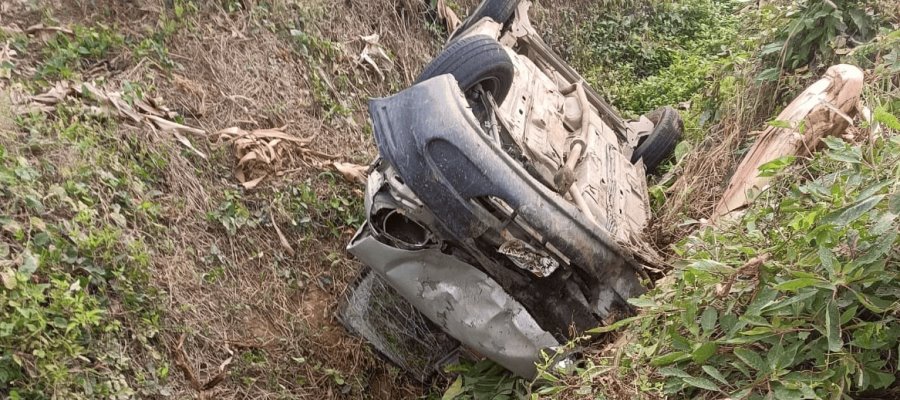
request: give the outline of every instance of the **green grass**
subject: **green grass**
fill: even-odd
[[[137,231],[162,232],[157,208],[151,190],[157,184],[152,173],[165,160],[162,155],[143,151],[137,142],[124,141],[131,151],[123,151],[112,121],[87,115],[74,105],[60,105],[54,114],[25,116],[17,121],[21,131],[28,133],[23,141],[4,140],[0,158],[0,202],[4,211],[0,218],[0,258],[3,287],[0,291],[0,350],[0,386],[7,387],[10,398],[41,399],[52,395],[63,398],[92,398],[117,395],[164,393],[169,367],[157,352],[145,349],[134,354],[148,358],[138,361],[124,355],[124,348],[156,341],[160,326],[159,292],[150,284],[151,262],[150,246]]]

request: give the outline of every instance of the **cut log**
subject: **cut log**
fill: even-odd
[[[813,84],[795,99],[778,115],[777,119],[782,127],[770,126],[762,133],[743,159],[732,177],[724,194],[710,217],[711,222],[745,208],[767,186],[771,178],[760,176],[760,166],[785,156],[805,156],[818,148],[823,137],[841,135],[852,122],[852,118],[863,87],[863,71],[852,65],[841,64],[830,67],[823,78]]]

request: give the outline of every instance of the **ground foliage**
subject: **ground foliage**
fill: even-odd
[[[743,4],[730,0],[676,0],[672,1],[637,1],[590,7],[586,23],[564,27],[563,34],[568,40],[558,46],[590,83],[601,90],[620,110],[627,114],[638,115],[664,105],[675,105],[690,100],[694,94],[707,85],[706,78],[718,61],[729,57],[737,48],[740,21],[736,12]],[[571,13],[584,13],[580,8]]]
[[[249,191],[234,178],[234,154],[211,133],[227,127],[278,128],[295,138],[313,138],[308,149],[343,162],[366,163],[375,151],[365,123],[365,101],[407,85],[437,42],[418,17],[423,6],[417,2],[340,2],[144,0],[125,3],[117,1],[12,1],[0,3],[0,399],[308,398],[406,398],[427,390],[379,359],[362,341],[347,334],[333,317],[344,287],[356,277],[359,265],[346,257],[343,248],[362,219],[361,189],[332,170],[331,163],[296,154],[279,172]],[[209,133],[177,135],[122,116],[94,94],[118,92],[123,104],[153,103],[168,110],[163,117]],[[378,59],[381,73],[355,60],[365,46],[381,46],[390,59]],[[83,90],[41,103],[30,100],[57,87]],[[361,35],[382,34],[363,42]],[[83,91],[89,84],[100,92]]]
[[[605,332],[626,326],[631,342],[619,350],[617,366],[604,357],[578,371],[585,385],[606,374],[630,377],[625,380],[649,397],[677,396],[714,398],[724,395],[734,398],[834,398],[844,394],[889,397],[897,395],[895,384],[898,362],[900,295],[897,284],[900,267],[898,232],[900,228],[900,136],[893,135],[855,146],[834,138],[825,140],[829,148],[806,166],[783,170],[784,179],[766,192],[738,224],[724,229],[704,228],[675,247],[683,261],[672,282],[631,303],[641,309],[640,315],[596,331]],[[788,177],[797,176],[812,178],[804,183]],[[566,387],[562,385],[544,389],[551,393]]]
[[[159,203],[159,169],[167,165],[166,155],[149,151],[136,140],[117,136],[114,123],[106,118],[82,114],[79,109],[61,105],[49,116],[33,114],[17,118],[19,145],[0,141],[0,202],[3,212],[0,218],[4,239],[0,243],[0,276],[3,286],[0,292],[0,348],[0,387],[9,388],[9,398],[42,398],[49,393],[65,398],[91,398],[156,394],[166,391],[159,384],[168,377],[168,365],[152,344],[157,344],[160,325],[159,292],[148,283],[152,254],[144,238],[164,232]],[[120,153],[104,150],[122,140],[129,151]],[[40,154],[53,155],[53,159],[41,159]],[[138,353],[142,363],[131,363]],[[138,378],[128,383],[125,376]]]

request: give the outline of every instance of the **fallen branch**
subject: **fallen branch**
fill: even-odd
[[[183,347],[186,335],[182,334],[173,352],[176,367],[181,370],[185,377],[188,381],[192,389],[198,393],[200,399],[206,399],[206,392],[212,389],[227,377],[227,367],[233,360],[234,352],[226,346],[226,350],[229,352],[229,357],[219,365],[217,374],[202,385],[189,361]]]

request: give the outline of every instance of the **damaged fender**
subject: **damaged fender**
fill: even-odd
[[[524,377],[535,377],[535,362],[539,361],[540,350],[560,345],[552,335],[541,328],[531,315],[496,282],[480,270],[436,249],[402,250],[381,243],[366,232],[365,226],[353,240],[348,248],[350,252],[386,279],[396,291],[442,329],[474,351],[489,357],[506,368]]]

